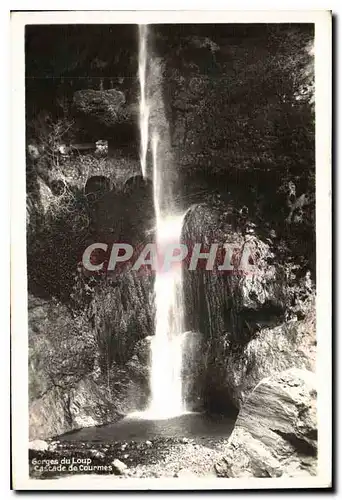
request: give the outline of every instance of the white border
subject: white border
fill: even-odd
[[[120,11],[28,12],[17,12],[12,14],[11,40],[12,44],[12,180],[11,262],[12,294],[12,364],[13,484],[15,489],[60,490],[164,489],[231,489],[328,487],[331,482],[331,263],[331,179],[331,14],[327,11],[260,11],[151,11],[129,12]],[[316,211],[317,231],[317,329],[318,355],[317,363],[319,436],[319,476],[310,478],[262,479],[200,479],[185,483],[180,480],[154,479],[118,480],[112,477],[84,476],[51,480],[29,479],[27,450],[28,436],[28,362],[26,253],[25,162],[25,111],[24,88],[24,24],[48,24],[71,23],[103,24],[142,23],[181,23],[264,23],[315,22],[316,125],[317,205]]]

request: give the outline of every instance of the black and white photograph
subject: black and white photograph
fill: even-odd
[[[23,161],[16,165],[21,198],[16,217],[23,216],[25,277],[13,282],[13,301],[19,286],[25,297],[13,311],[12,338],[14,365],[27,366],[27,375],[13,385],[13,423],[14,455],[14,484],[23,489],[83,489],[93,481],[97,489],[165,489],[164,480],[170,489],[241,488],[329,487],[331,479],[330,421],[331,335],[329,304],[330,277],[324,271],[324,254],[329,262],[332,243],[317,230],[329,224],[330,128],[329,118],[331,74],[320,75],[318,62],[331,58],[331,14],[322,10],[302,15],[258,13],[255,17],[232,14],[187,16],[174,22],[165,15],[155,22],[132,12],[125,23],[123,14],[84,12],[79,21],[76,11],[68,13],[13,13],[13,22],[22,15],[18,62],[23,62],[16,97],[23,124],[16,148]]]

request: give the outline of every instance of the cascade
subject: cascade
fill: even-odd
[[[156,235],[157,251],[161,261],[168,245],[178,245],[180,241],[184,215],[180,211],[175,209],[173,186],[174,175],[170,174],[172,167],[169,151],[168,126],[166,119],[161,88],[161,74],[159,62],[150,57],[148,76],[146,70],[148,30],[146,26],[139,26],[140,42],[139,56],[140,102],[141,167],[143,176],[146,177],[146,164],[147,150],[150,143],[152,158],[153,199],[156,219]],[[182,371],[184,319],[184,307],[182,277],[182,267],[180,263],[174,263],[168,268],[157,266],[154,285],[155,309],[155,331],[151,341],[151,352],[150,385],[151,395],[148,407],[144,415],[155,419],[170,418],[185,412],[182,390]]]

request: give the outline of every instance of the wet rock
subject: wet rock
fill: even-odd
[[[198,269],[196,273],[184,269],[184,285],[188,328],[200,334],[195,358],[190,370],[193,382],[188,389],[191,403],[201,394],[203,404],[213,412],[228,412],[232,407],[240,408],[247,396],[260,381],[271,374],[293,367],[314,369],[315,357],[315,344],[314,297],[311,285],[305,286],[305,278],[296,275],[296,268],[290,264],[285,265],[279,262],[272,246],[260,237],[246,232],[247,220],[242,224],[236,209],[232,205],[229,216],[231,231],[221,229],[218,213],[214,206],[200,204],[189,210],[185,218],[182,237],[189,245],[199,241],[207,250],[213,241],[221,241],[235,249],[229,265],[237,267],[231,273],[210,272],[203,268]],[[300,315],[301,321],[288,321],[290,314]],[[248,272],[239,273],[246,264],[248,258]]]
[[[127,465],[118,459],[115,459],[112,463],[114,474],[119,475],[123,475],[128,473],[128,469]]]
[[[91,450],[91,455],[95,458],[99,459],[103,459],[105,458],[105,454],[102,452],[98,450]]]
[[[227,368],[225,382],[230,391],[230,395],[237,407],[241,408],[246,398],[260,381],[271,374],[278,373],[291,368],[305,368],[310,371],[315,371],[316,345],[315,312],[313,303],[310,304],[311,309],[302,321],[287,322],[273,328],[262,328],[238,353],[231,350],[226,353],[226,364]]]
[[[31,441],[29,444],[29,448],[30,450],[39,451],[46,451],[49,449],[49,445],[46,441],[37,439],[38,440]]]
[[[100,347],[95,340],[95,333],[88,320],[81,323],[73,317],[67,307],[60,303],[35,297],[30,294],[28,304],[29,322],[29,392],[30,440],[45,439],[65,433],[75,429],[113,422],[118,416],[135,410],[138,402],[143,406],[148,388],[148,368],[143,361],[130,359],[136,340],[146,332],[151,331],[151,316],[145,305],[153,279],[126,272],[121,280],[120,287],[104,286],[95,301],[96,309],[102,322],[113,318],[111,303],[116,305],[115,315],[124,330],[126,327],[126,307],[131,311],[132,315],[130,324],[136,333],[127,349],[127,366],[113,362],[110,374],[109,384],[112,389],[108,392],[108,380],[98,373],[101,356]],[[122,352],[113,346],[113,352]],[[122,336],[129,337],[123,329]]]
[[[246,400],[238,417],[235,428],[229,440],[227,450],[222,460],[216,464],[217,475],[221,477],[278,477],[283,476],[292,477],[316,474],[317,456],[316,390],[315,385],[315,375],[307,370],[293,368],[262,380]]]

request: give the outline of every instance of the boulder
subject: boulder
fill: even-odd
[[[122,123],[126,121],[128,117],[128,109],[126,105],[126,99],[123,92],[115,89],[103,90],[90,90],[80,90],[74,93],[73,103],[76,109],[80,114],[94,119],[99,124],[107,127],[111,127],[119,123]]]
[[[228,446],[224,458],[215,466],[218,477],[293,477],[315,475],[317,464],[317,435],[315,373],[305,370],[293,368],[262,380],[247,398],[239,414],[235,428],[228,442]]]

